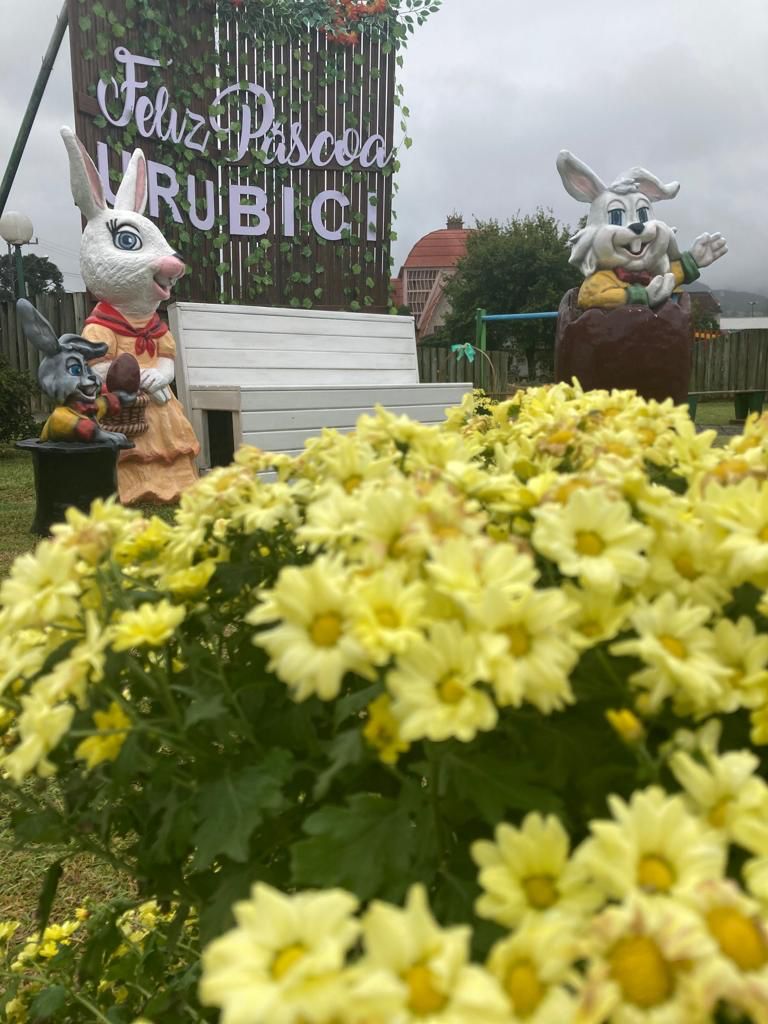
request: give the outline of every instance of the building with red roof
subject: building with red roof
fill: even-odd
[[[455,273],[457,264],[467,251],[467,239],[471,230],[464,228],[461,216],[452,214],[448,219],[446,228],[430,232],[414,245],[393,284],[394,303],[408,307],[416,320],[417,339],[422,340],[435,332],[444,322],[450,307],[444,293],[445,282]]]

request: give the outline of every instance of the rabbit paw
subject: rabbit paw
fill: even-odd
[[[93,436],[95,441],[109,444],[112,448],[118,448],[129,447],[127,436],[122,433],[110,431],[99,428]]]
[[[675,287],[675,278],[674,274],[670,272],[662,275],[658,275],[653,278],[646,287],[649,306],[654,307],[659,306],[670,297]]]
[[[166,376],[161,372],[154,368],[148,368],[141,371],[140,385],[143,390],[151,393],[165,387],[168,383]]]
[[[699,268],[707,266],[727,253],[727,242],[719,232],[711,233],[705,233],[697,237],[691,247],[690,252]]]

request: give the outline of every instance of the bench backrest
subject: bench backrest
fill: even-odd
[[[345,386],[361,384],[402,385],[419,383],[414,321],[412,317],[340,312],[178,302],[169,307],[170,326],[177,343],[177,384],[182,402],[188,407],[189,388],[222,387],[330,385]]]

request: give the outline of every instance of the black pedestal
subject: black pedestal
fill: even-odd
[[[52,524],[64,520],[66,509],[73,506],[87,513],[94,498],[108,498],[117,491],[116,467],[119,450],[105,443],[45,442],[38,439],[27,439],[16,443],[16,447],[32,453],[36,498],[36,510],[31,532],[41,536],[49,535]],[[131,441],[122,447],[130,448],[135,447]]]

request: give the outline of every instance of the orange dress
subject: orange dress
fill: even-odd
[[[165,404],[156,403],[151,397],[146,409],[148,430],[134,438],[135,448],[121,452],[118,461],[118,490],[121,503],[127,505],[139,503],[172,503],[178,500],[182,492],[199,478],[195,460],[200,448],[192,427],[176,397],[172,395]],[[120,334],[102,324],[86,323],[80,335],[90,341],[107,343],[108,352],[91,362],[95,364],[111,361],[127,351],[135,356],[142,370],[156,367],[160,358],[174,359],[176,346],[170,331],[161,335],[150,350],[139,351],[144,346],[137,346],[135,337]],[[143,325],[129,319],[131,326],[139,330]]]

